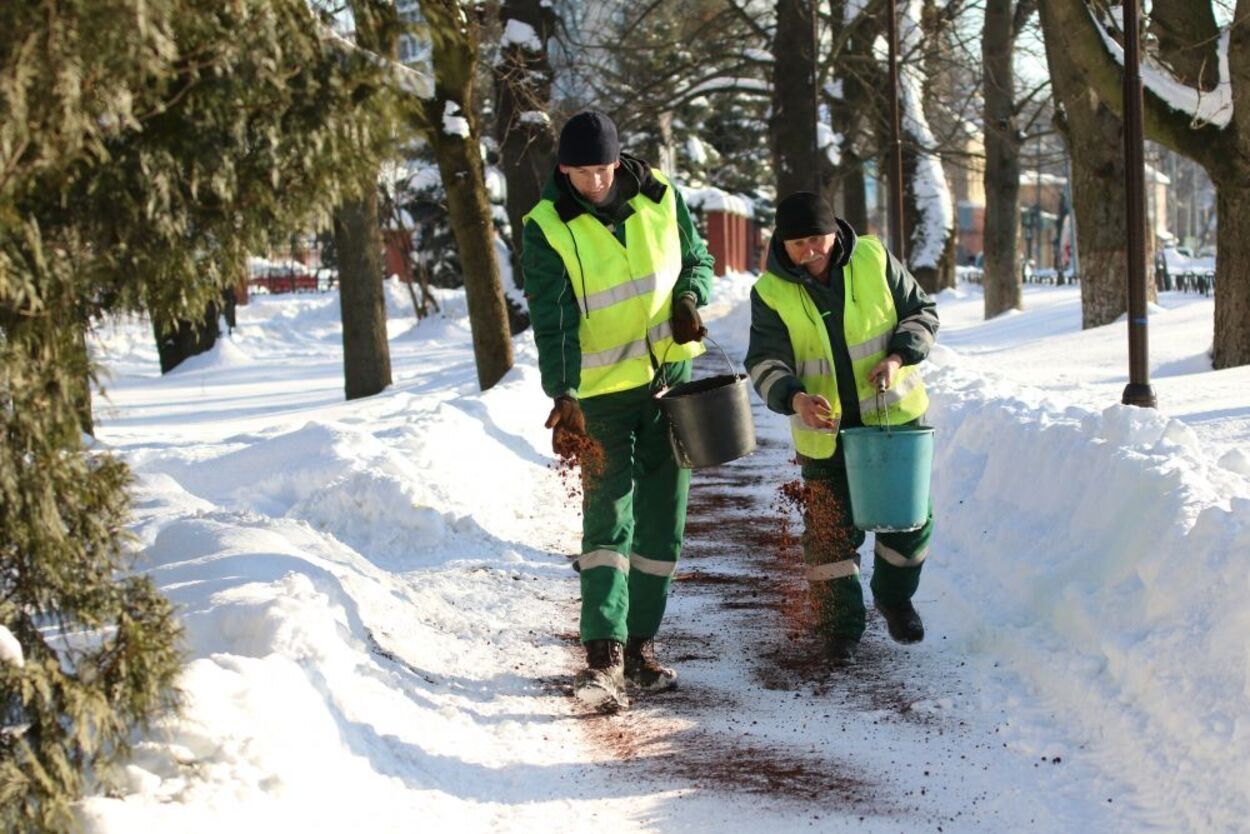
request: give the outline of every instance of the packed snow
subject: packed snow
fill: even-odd
[[[338,297],[332,293],[259,296],[238,310],[239,326],[211,352],[162,378],[146,321],[114,320],[97,331],[92,348],[112,376],[96,406],[99,439],[134,468],[138,563],[178,606],[187,632],[186,710],[142,738],[118,785],[100,787],[79,809],[91,832],[407,831],[446,826],[458,831],[909,830],[978,831],[1236,831],[1250,815],[1250,610],[1243,562],[1250,549],[1250,368],[1210,371],[1211,299],[1164,292],[1149,318],[1156,411],[1119,406],[1127,362],[1123,323],[1081,332],[1078,289],[1026,285],[1024,310],[983,323],[980,287],[963,285],[938,297],[943,329],[925,372],[937,442],[933,481],[937,527],[917,602],[930,630],[926,643],[904,649],[870,632],[873,650],[899,664],[910,721],[831,696],[823,685],[748,690],[731,655],[677,663],[686,695],[714,692],[725,706],[700,714],[679,699],[636,703],[634,712],[663,729],[655,752],[625,761],[610,741],[638,718],[584,718],[561,687],[581,662],[576,640],[577,581],[566,556],[578,550],[578,507],[551,461],[532,335],[516,337],[516,365],[493,390],[478,392],[463,293],[436,290],[445,315],[417,322],[405,289],[387,282],[393,386],[377,396],[344,403]],[[832,751],[850,778],[870,772],[885,811],[768,790],[740,793],[663,770],[697,722],[738,727],[753,742]],[[784,419],[759,411],[749,499],[768,515],[779,483],[791,478]],[[738,362],[746,349],[751,276],[719,278],[706,318],[713,335]],[[698,605],[678,581],[665,630],[729,628],[725,606]],[[715,473],[695,472],[692,495],[714,488]],[[741,751],[692,751],[710,767]],[[716,549],[702,546],[699,567],[716,566]]]

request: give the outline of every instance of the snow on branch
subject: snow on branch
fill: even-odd
[[[543,51],[543,44],[534,28],[530,25],[513,17],[508,20],[501,38],[501,46],[505,48],[514,45],[533,53],[539,53]]]
[[[450,99],[445,101],[445,105],[442,122],[443,132],[448,135],[452,135],[468,139],[471,134],[469,122],[461,113],[459,105]]]
[[[1233,100],[1228,55],[1231,29],[1223,28],[1218,45],[1218,83],[1213,91],[1204,91],[1182,83],[1147,51],[1142,49],[1140,71],[1144,86],[1159,99],[1173,109],[1188,116],[1194,130],[1209,124],[1222,129],[1230,124],[1233,113]],[[1093,9],[1087,9],[1104,44],[1116,62],[1123,68],[1125,58],[1122,45],[1115,40]]]
[[[704,212],[717,211],[750,218],[754,216],[754,203],[749,197],[724,191],[716,187],[694,188],[678,185],[683,198],[690,209]]]
[[[836,167],[841,164],[841,144],[844,138],[842,134],[835,131],[828,125],[820,121],[817,125],[817,140],[818,148],[824,151],[830,163]]]
[[[686,91],[684,95],[691,96],[709,92],[730,91],[747,91],[767,95],[772,91],[769,83],[758,79],[748,78],[719,77],[700,82]]]
[[[434,95],[434,83],[429,75],[395,60],[386,58],[370,50],[365,49],[344,37],[327,25],[320,24],[320,35],[322,42],[342,52],[362,56],[366,61],[387,71],[395,89],[422,99],[432,99]]]

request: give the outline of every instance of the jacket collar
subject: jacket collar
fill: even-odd
[[[553,200],[558,217],[567,224],[582,214],[592,214],[611,220],[622,221],[634,212],[628,204],[631,199],[640,194],[657,204],[662,200],[668,186],[658,180],[652,175],[650,167],[643,161],[626,153],[621,153],[621,165],[616,174],[616,195],[612,202],[602,207],[597,207],[580,197],[569,181],[568,177],[560,172],[558,165],[554,169],[550,183],[557,192]]]

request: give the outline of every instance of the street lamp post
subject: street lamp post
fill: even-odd
[[[1145,248],[1143,121],[1143,87],[1140,71],[1139,30],[1139,0],[1128,0],[1123,5],[1125,52],[1123,89],[1127,208],[1127,281],[1129,348],[1129,381],[1122,395],[1122,404],[1153,408],[1158,403],[1149,380]]]
[[[1025,245],[1025,254],[1020,270],[1022,280],[1027,280],[1030,274],[1029,264],[1033,257],[1033,250],[1034,228],[1035,216],[1032,210],[1023,210],[1021,220],[1022,229]]]
[[[897,12],[895,0],[886,0],[887,11],[888,49],[889,116],[891,125],[891,140],[887,167],[890,192],[888,204],[891,246],[894,255],[905,264],[903,217],[903,172],[899,104]]]

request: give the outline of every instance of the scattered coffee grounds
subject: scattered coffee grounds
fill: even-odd
[[[559,454],[555,463],[551,464],[559,476],[567,498],[571,502],[580,501],[584,493],[593,489],[593,485],[602,474],[605,466],[605,454],[601,444],[588,435],[566,432],[561,434]]]
[[[803,552],[796,561],[792,552],[797,544],[807,553],[818,554],[824,562],[824,554],[849,553],[854,549],[851,530],[846,525],[847,513],[827,481],[795,479],[779,486],[774,507],[779,516],[773,549],[781,570],[793,573],[795,561],[804,567],[798,576],[804,576],[808,560]],[[820,611],[820,601],[813,595],[810,582],[803,581],[784,585],[781,609],[791,640],[810,631],[829,613]],[[795,515],[802,518],[803,528],[801,534],[795,535]]]
[[[809,551],[822,553],[852,550],[853,545],[844,507],[827,482],[817,480],[811,481],[796,479],[783,484],[778,490],[778,497],[775,507],[780,515],[778,541],[783,549],[801,542]],[[793,516],[796,512],[803,520],[803,530],[800,537],[795,538]]]

